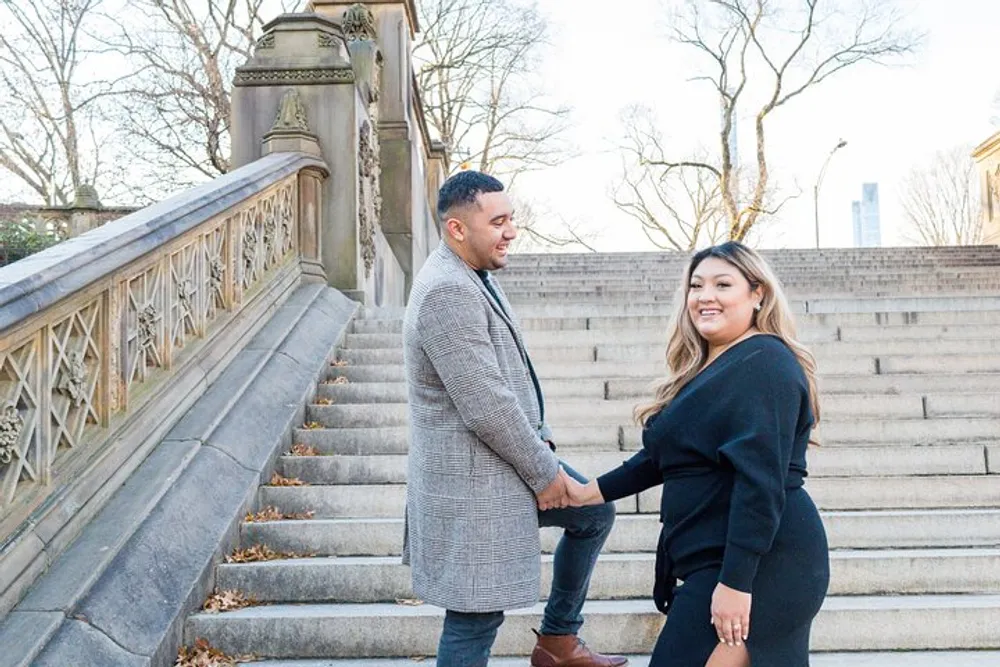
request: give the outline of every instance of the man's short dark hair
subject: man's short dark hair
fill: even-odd
[[[437,209],[439,220],[443,223],[447,218],[452,209],[457,206],[475,204],[477,196],[482,193],[500,192],[504,190],[504,186],[498,179],[477,171],[468,170],[458,172],[446,180],[441,186],[438,196]]]

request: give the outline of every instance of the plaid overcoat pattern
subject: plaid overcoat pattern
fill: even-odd
[[[559,461],[543,440],[548,434],[531,378],[521,333],[500,287],[492,282],[503,307],[496,303],[477,274],[443,242],[426,261],[413,283],[403,325],[404,357],[409,403],[409,443],[404,561],[411,566],[414,595],[430,604],[461,612],[490,612],[536,605],[540,592],[540,542],[536,495],[556,477]]]

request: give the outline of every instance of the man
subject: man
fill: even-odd
[[[559,526],[566,529],[555,553],[552,588],[531,659],[532,667],[617,667],[627,664],[626,658],[596,654],[575,636],[583,622],[581,612],[594,564],[615,520],[613,504],[571,509],[545,420],[542,393],[508,301],[489,273],[506,265],[509,245],[516,237],[512,206],[499,180],[475,171],[462,171],[441,186],[438,204],[442,241],[415,278],[403,325],[404,356],[408,386],[410,434],[404,562],[411,564],[414,594],[428,603],[447,609],[437,657],[437,667],[485,667],[505,610],[535,605],[540,593],[540,526]],[[568,474],[584,479],[566,466]]]

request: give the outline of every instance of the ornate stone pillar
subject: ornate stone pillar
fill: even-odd
[[[233,94],[232,143],[234,168],[252,162],[268,152],[283,150],[321,151],[330,173],[324,180],[320,174],[304,175],[300,180],[301,207],[311,207],[302,218],[317,228],[300,230],[303,235],[303,271],[312,276],[325,269],[327,283],[359,299],[363,294],[365,279],[358,225],[359,220],[357,130],[365,114],[356,101],[355,72],[341,24],[315,14],[285,14],[266,25],[252,58],[236,72]]]
[[[414,262],[414,224],[422,215],[424,178],[420,173],[420,162],[425,159],[422,144],[429,143],[419,110],[419,102],[414,102],[415,89],[411,56],[413,37],[418,28],[415,0],[369,0],[365,3],[374,18],[374,39],[384,59],[378,90],[377,111],[378,156],[381,169],[381,215],[379,219],[382,231],[397,261],[407,276],[407,293],[415,266],[420,262]],[[357,0],[312,0],[310,7],[320,14],[343,20]]]

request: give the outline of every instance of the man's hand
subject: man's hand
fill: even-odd
[[[563,476],[561,466],[559,472],[554,480],[544,489],[537,496],[538,508],[543,511],[551,509],[558,509],[568,507],[570,499],[568,495],[564,476]]]

